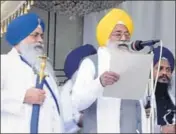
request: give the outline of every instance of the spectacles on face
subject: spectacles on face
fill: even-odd
[[[129,32],[116,31],[111,33],[111,38],[114,38],[116,40],[122,40],[129,41],[130,40],[130,36]],[[123,38],[122,39],[122,37],[123,37]]]

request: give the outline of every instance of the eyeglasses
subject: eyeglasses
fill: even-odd
[[[116,37],[117,40],[121,40],[123,36],[125,36],[125,40],[129,40],[130,38],[130,34],[127,32],[121,33],[123,32],[113,32],[112,31],[111,36]]]

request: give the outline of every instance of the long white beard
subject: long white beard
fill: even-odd
[[[35,44],[20,44],[20,47],[19,47],[21,55],[32,67],[35,71],[39,71],[40,69],[41,59],[38,57],[43,55],[45,54],[44,51],[44,45],[42,44],[37,43]],[[55,78],[55,76],[53,68],[50,62],[47,59],[46,64],[46,68],[45,70],[46,74],[50,74],[51,75]]]
[[[130,41],[114,41],[108,40],[106,45],[108,49],[113,50],[117,50],[121,51],[121,50],[130,52],[131,50],[130,45]]]

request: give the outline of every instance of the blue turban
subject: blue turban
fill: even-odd
[[[162,49],[162,54],[161,58],[163,58],[163,57],[167,59],[171,67],[172,72],[174,69],[174,57],[171,51],[168,49],[164,47]],[[160,46],[154,49],[154,65],[156,65],[158,63],[160,55]]]
[[[64,71],[67,78],[70,79],[72,78],[72,76],[78,68],[80,63],[85,57],[96,54],[97,52],[95,48],[91,45],[89,44],[88,44],[78,47],[70,52],[66,58],[64,66]]]
[[[29,13],[18,17],[15,19],[8,25],[6,35],[6,40],[7,40],[9,44],[13,46],[17,44],[28,36],[36,29],[39,24],[41,25],[43,31],[44,33],[45,25],[43,21],[39,16],[34,13]]]

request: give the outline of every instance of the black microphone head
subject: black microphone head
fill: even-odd
[[[144,47],[145,46],[141,45],[142,41],[141,40],[137,40],[133,42],[132,42],[131,46],[132,50],[139,51],[143,49]]]
[[[151,40],[145,41],[137,40],[135,41],[131,44],[132,51],[133,50],[138,51],[142,50],[145,46],[149,46],[150,47],[154,45],[156,43],[161,41],[159,40]]]

